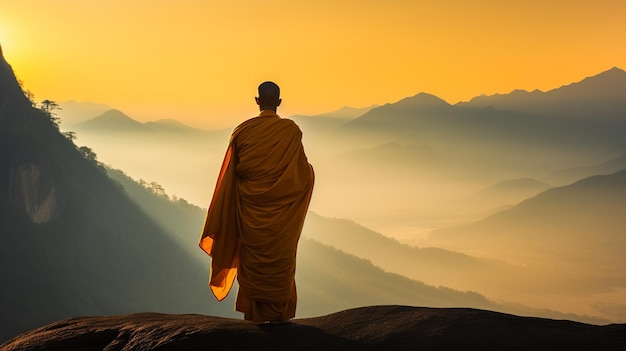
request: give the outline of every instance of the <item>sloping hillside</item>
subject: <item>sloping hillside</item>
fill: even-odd
[[[430,285],[396,274],[386,272],[372,264],[370,260],[356,257],[331,247],[327,241],[321,240],[323,236],[312,236],[304,234],[299,244],[298,255],[298,268],[296,274],[299,300],[297,313],[299,317],[308,317],[337,311],[343,309],[375,304],[395,304],[437,306],[468,306],[493,309],[498,306],[479,294]],[[109,174],[121,183],[133,199],[158,223],[168,229],[172,236],[187,251],[188,255],[197,257],[209,265],[211,260],[198,248],[198,236],[204,222],[205,211],[197,207],[187,204],[182,200],[172,201],[163,196],[159,196],[147,188],[141,186],[119,171],[109,170]],[[311,213],[307,217],[305,232],[318,231],[320,223],[324,223],[324,219]],[[331,225],[330,232],[336,233],[342,228]]]
[[[48,111],[37,109],[23,94],[9,65],[0,57],[0,241],[0,275],[3,281],[0,293],[0,340],[17,333],[62,318],[81,315],[97,315],[149,311],[177,313],[200,312],[218,315],[233,315],[230,307],[209,302],[210,294],[206,287],[208,268],[187,255],[180,245],[138,207],[126,194],[120,185],[111,180],[87,149],[78,149],[69,137],[60,133]]]
[[[496,258],[533,269],[538,273],[529,285],[534,292],[526,293],[537,299],[543,294],[544,303],[551,301],[552,308],[562,303],[561,308],[570,308],[580,313],[599,314],[617,321],[626,320],[626,271],[623,261],[626,244],[626,169],[612,174],[590,177],[567,186],[550,189],[507,210],[495,214],[475,223],[434,231],[431,235],[431,244],[477,256]],[[512,296],[521,292],[511,291]]]
[[[509,284],[509,289],[525,285],[532,273],[499,261],[478,259],[462,254],[436,248],[417,248],[404,245],[350,221],[325,218],[313,213],[308,213],[298,251],[298,268],[296,274],[299,299],[297,317],[309,317],[364,305],[397,304],[447,307],[452,306],[467,306],[521,314],[601,323],[607,321],[595,317],[561,313],[546,308],[538,309],[520,305],[494,303],[480,293],[493,290],[505,282]],[[205,211],[180,199],[172,200],[163,195],[156,194],[148,187],[139,185],[120,171],[109,170],[109,174],[121,183],[133,199],[158,223],[168,230],[191,256],[197,257],[208,265],[210,260],[197,246],[199,229],[203,226]]]
[[[156,197],[164,202],[159,205],[142,208],[130,197],[148,189],[126,188],[108,177],[105,169],[86,148],[78,149],[69,137],[59,132],[48,112],[34,108],[22,93],[9,66],[3,62],[0,93],[5,108],[0,121],[0,206],[0,231],[4,245],[0,246],[0,274],[4,280],[1,298],[0,339],[5,339],[17,333],[58,319],[84,315],[103,315],[151,311],[173,313],[207,313],[213,315],[233,315],[232,293],[227,302],[219,304],[213,299],[206,285],[209,269],[209,257],[190,253],[190,247],[196,246],[204,212],[191,205],[181,206],[177,222],[189,222],[179,230],[162,222],[177,216],[161,217],[173,204],[184,205],[149,193],[147,204]],[[493,307],[492,303],[478,294],[433,287],[382,271],[364,260],[353,257],[311,241],[303,240],[300,248],[298,277],[301,300],[299,315],[313,315],[366,304],[395,303],[422,305]]]

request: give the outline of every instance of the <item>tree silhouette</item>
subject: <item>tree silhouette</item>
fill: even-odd
[[[61,110],[61,109],[58,104],[54,101],[46,99],[41,102],[39,107],[42,112],[47,116],[58,130],[59,126],[60,119],[57,115],[55,111],[57,110]]]
[[[66,138],[72,142],[74,142],[76,139],[76,133],[71,131],[66,132],[62,133]]]
[[[90,148],[86,146],[81,146],[78,150],[85,158],[92,161],[97,162],[97,156],[95,152]]]
[[[154,181],[153,181],[148,185],[150,185],[150,189],[154,194],[159,196],[163,196],[167,197],[165,190],[162,185],[161,185]]]
[[[138,183],[143,187],[151,192],[156,195],[159,196],[170,199],[166,192],[163,186],[156,182],[157,181],[148,182],[142,179],[139,179]]]

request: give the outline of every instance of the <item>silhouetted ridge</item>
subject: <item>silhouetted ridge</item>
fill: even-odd
[[[357,128],[381,128],[389,130],[398,129],[405,132],[419,125],[434,123],[431,120],[435,118],[444,118],[455,112],[455,107],[436,96],[426,93],[420,93],[414,96],[402,99],[395,103],[389,104],[374,108],[361,116],[345,124],[344,128],[350,129]]]
[[[25,96],[9,63],[5,59],[0,48],[0,128],[15,127],[12,123],[15,121],[17,111],[31,106],[31,102]],[[7,124],[2,123],[3,121]]]
[[[570,185],[549,189],[533,198],[526,200],[520,204],[520,207],[526,207],[549,204],[555,209],[559,208],[558,201],[566,198],[570,202],[574,201],[576,205],[582,205],[589,207],[600,204],[609,204],[615,201],[626,203],[626,173],[626,169],[622,170],[608,175],[598,175],[589,177],[578,181]]]
[[[92,120],[106,120],[116,122],[135,123],[139,123],[130,117],[119,110],[115,109],[110,109],[101,115],[93,118]]]
[[[399,107],[411,108],[426,109],[439,108],[452,106],[442,99],[434,95],[422,92],[414,96],[405,98],[393,104]]]
[[[570,119],[624,119],[623,112],[626,108],[626,72],[616,67],[593,76],[587,77],[580,81],[544,92],[537,90],[530,92],[516,90],[508,94],[497,94],[489,96],[478,96],[467,102],[460,102],[455,106],[478,107],[492,106],[500,110],[505,110],[549,116],[564,117]]]
[[[557,93],[562,94],[569,93],[571,96],[586,100],[596,99],[600,98],[605,100],[609,100],[613,98],[617,98],[626,96],[624,89],[626,86],[626,72],[616,67],[593,76],[587,77],[580,81],[571,84],[565,85],[559,88],[548,91],[546,94],[553,94],[557,97]]]
[[[75,126],[77,130],[88,129],[92,130],[107,131],[130,132],[137,132],[148,131],[151,129],[144,124],[133,119],[117,109],[111,109],[102,114]]]
[[[566,186],[551,188],[505,211],[499,212],[480,221],[456,227],[437,230],[431,234],[445,247],[469,251],[478,249],[489,255],[504,256],[513,261],[530,266],[536,265],[540,267],[548,262],[560,263],[541,272],[555,274],[549,283],[559,285],[559,279],[566,279],[562,275],[573,271],[583,274],[587,272],[589,276],[581,279],[581,284],[599,289],[618,289],[623,285],[611,276],[619,277],[626,243],[623,239],[626,222],[623,211],[626,206],[626,169],[609,175],[600,175],[587,178]],[[596,267],[602,267],[604,276],[597,276]]]
[[[582,179],[597,175],[604,175],[614,173],[626,168],[626,155],[621,156],[593,166],[587,166],[564,169],[554,172],[548,177],[548,181],[550,181],[559,184],[569,184]]]
[[[626,79],[626,72],[620,68],[615,66],[610,69],[593,76],[587,77],[580,82],[580,83],[592,81],[605,81],[623,83]]]
[[[550,187],[548,184],[540,181],[533,178],[517,178],[519,179],[508,180],[502,181],[488,188],[483,190],[483,192],[491,192],[510,191],[520,189],[529,189],[533,190],[538,189],[545,190]]]
[[[166,211],[173,218],[184,213],[174,213],[168,206],[168,199],[162,194],[160,204],[148,195],[146,201],[154,206],[141,208],[130,199],[134,191],[126,192],[106,175],[105,170],[92,155],[78,148],[67,135],[61,134],[44,112],[29,105],[18,107],[13,100],[8,100],[5,107],[13,112],[9,117],[16,121],[14,129],[0,128],[0,237],[0,276],[3,280],[0,298],[0,340],[4,341],[20,332],[57,320],[76,316],[120,314],[149,311],[169,313],[207,313],[212,315],[233,316],[234,292],[229,297],[230,302],[218,304],[212,297],[206,282],[209,271],[209,257],[202,255],[203,261],[197,258],[201,253],[197,246],[197,237],[188,233],[202,227],[204,215],[200,209],[194,208],[183,234],[167,232],[154,217]],[[356,306],[378,303],[399,304],[426,304],[440,306],[466,306],[491,308],[497,306],[478,294],[431,286],[383,271],[370,263],[304,238],[299,244],[298,261],[299,291],[303,292],[298,305],[298,313],[319,314]],[[14,77],[4,75],[0,87],[20,90]],[[109,114],[128,123],[128,118],[118,111]],[[192,256],[183,246],[197,253]]]

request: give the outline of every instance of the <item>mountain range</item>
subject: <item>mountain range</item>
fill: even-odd
[[[510,94],[478,97],[467,102],[450,105],[438,97],[424,93],[375,108],[344,125],[345,130],[384,132],[388,135],[410,137],[420,142],[436,145],[446,142],[453,147],[452,138],[460,148],[475,148],[479,146],[507,145],[523,147],[531,143],[533,147],[548,147],[556,150],[578,146],[597,152],[623,143],[622,138],[626,125],[624,114],[626,110],[626,73],[617,67],[597,75],[547,92],[536,91],[532,92],[515,91]]]
[[[3,102],[0,119],[0,232],[4,244],[0,248],[0,275],[4,281],[0,295],[0,340],[5,340],[18,333],[59,319],[83,315],[105,315],[149,311],[172,313],[199,313],[232,317],[233,295],[220,304],[213,300],[207,285],[210,257],[191,253],[190,245],[197,249],[198,234],[202,224],[204,211],[182,200],[173,201],[161,193],[131,181],[124,173],[107,170],[93,155],[76,146],[71,138],[61,133],[49,115],[33,106],[20,89],[10,66],[2,59],[0,63],[0,98]],[[497,306],[479,294],[431,286],[386,272],[366,261],[305,238],[300,247],[298,276],[301,300],[299,313],[307,316],[365,304],[383,303],[440,306],[470,306],[489,308]],[[187,227],[175,229],[167,220],[173,220]],[[136,200],[144,195],[143,207]],[[121,180],[116,182],[109,175]]]
[[[620,170],[625,120],[618,90],[624,88],[623,72],[617,68],[551,92],[520,92],[453,105],[425,92],[395,103],[338,116],[293,117],[302,127],[308,155],[316,169],[317,181],[312,210],[305,225],[298,258],[299,316],[312,316],[367,304],[405,304],[438,307],[463,306],[604,323],[610,320],[625,320],[621,263],[625,173]],[[209,200],[230,131],[198,131],[173,121],[141,123],[114,109],[76,125],[77,140],[96,151],[92,154],[74,144],[72,138],[59,132],[49,117],[24,96],[8,63],[1,59],[0,70],[0,232],[5,243],[0,250],[0,273],[6,283],[2,293],[1,340],[17,333],[64,317],[149,311],[233,316],[231,295],[227,303],[215,304],[205,284],[210,260],[197,249],[197,234],[203,223],[203,204]],[[411,247],[351,221],[329,217],[357,218],[386,227],[405,224],[436,227],[420,241],[429,246]],[[507,194],[512,187],[525,190],[487,205],[478,200],[467,201],[469,195],[488,189],[491,196]],[[167,195],[151,176],[170,190],[177,184],[195,198],[191,202]],[[556,105],[586,101],[573,114],[552,112]],[[539,111],[506,101],[541,101],[555,101]],[[543,178],[589,165],[600,165],[573,176],[557,176],[553,182]],[[578,180],[600,170],[618,173]],[[506,204],[508,210],[493,211]]]
[[[137,133],[150,134],[148,133],[161,134],[184,134],[187,139],[191,135],[202,137],[213,133],[190,127],[172,119],[168,119],[142,123],[135,120],[117,109],[109,109],[103,113],[80,123],[74,125],[72,129],[79,133],[104,134],[133,134],[134,137]]]
[[[111,107],[105,104],[85,101],[81,102],[73,100],[58,102],[60,110],[56,111],[61,120],[60,125],[61,130],[71,129],[75,125],[83,122],[89,119],[99,115],[111,109]]]
[[[555,307],[575,304],[581,312],[613,319],[623,319],[626,308],[626,270],[622,264],[626,243],[625,231],[626,225],[626,169],[612,174],[589,177],[567,186],[551,188],[508,209],[494,214],[478,221],[458,226],[436,230],[431,233],[429,243],[438,247],[462,252],[477,257],[500,259],[534,272],[532,279],[525,286],[509,292],[509,299],[517,295],[526,295],[527,301],[545,299],[544,293],[558,296],[551,305]]]
[[[509,94],[479,97],[452,105],[433,95],[422,93],[388,104],[361,109],[341,110],[317,116],[292,116],[303,130],[305,145],[317,162],[342,171],[362,174],[374,169],[396,169],[393,174],[414,173],[452,179],[475,185],[464,196],[501,181],[519,178],[532,178],[554,185],[564,185],[581,178],[558,177],[550,179],[550,175],[562,170],[603,163],[626,155],[626,144],[622,141],[626,128],[625,108],[626,73],[617,67],[597,75],[547,92],[514,91]],[[119,111],[112,110],[74,126],[79,141],[90,145],[104,162],[141,178],[131,167],[126,167],[131,161],[117,163],[116,157],[131,154],[133,159],[141,159],[139,153],[148,154],[152,149],[155,155],[166,153],[174,143],[180,154],[205,154],[214,165],[222,155],[230,130],[208,132],[183,126],[172,128],[171,123],[158,122],[140,123]],[[431,153],[427,162],[422,154],[406,152],[418,147]],[[202,204],[192,191],[179,192],[197,204]],[[110,152],[112,138],[125,152]],[[187,169],[187,174],[201,174],[190,161]],[[370,154],[386,161],[380,164],[367,159]],[[155,140],[142,142],[143,148],[135,141],[153,136]],[[357,157],[353,158],[340,156],[348,152]],[[350,159],[350,167],[343,166],[346,158]],[[364,155],[356,165],[359,153]],[[572,113],[565,112],[576,106]],[[585,107],[577,106],[584,102]]]
[[[624,298],[626,270],[621,263],[626,245],[624,230],[626,226],[626,169],[613,174],[591,177],[563,187],[549,188],[522,202],[475,222],[432,231],[420,247],[410,246],[372,231],[351,221],[324,218],[310,213],[303,235],[368,260],[387,271],[396,273],[434,285],[481,292],[498,301],[506,300],[522,302],[529,305],[545,304],[562,309],[575,304],[577,313],[619,320],[625,318]],[[531,180],[523,180],[535,186],[546,186]],[[544,297],[554,294],[558,299]]]
[[[614,67],[606,71],[578,82],[545,92],[537,90],[531,92],[520,90],[513,91],[509,94],[500,94],[476,97],[467,102],[458,103],[457,106],[481,108],[491,106],[500,110],[507,110],[549,116],[557,116],[569,119],[586,118],[608,119],[623,118],[623,112],[626,107],[626,92],[623,88],[626,83],[626,72],[616,67]]]
[[[533,308],[519,304],[514,304],[504,298],[518,293],[532,291],[539,293],[562,283],[557,276],[541,277],[542,267],[525,267],[509,261],[507,256],[496,258],[483,258],[436,247],[415,247],[404,244],[348,220],[327,218],[310,212],[305,223],[299,249],[297,279],[302,296],[299,310],[302,316],[330,313],[339,309],[374,303],[411,304],[415,301],[427,302],[438,306],[449,306],[450,300],[441,296],[443,292],[458,303],[501,311],[554,318],[569,318],[594,323],[602,323],[607,320],[592,315],[602,315],[606,318],[622,318],[614,315],[606,315],[599,312],[587,316],[570,314],[564,315],[549,309]],[[197,248],[196,237],[187,235],[203,225],[204,211],[179,199],[175,201],[155,194],[145,186],[141,186],[119,171],[109,170],[109,174],[123,185],[130,196],[156,221],[175,235],[190,256],[203,255]],[[501,303],[494,303],[485,297],[474,293],[464,294],[459,291],[487,291]],[[554,202],[566,202],[571,200],[571,196],[567,195]],[[569,287],[564,285],[561,294],[567,296]],[[393,293],[386,292],[381,286],[392,287]]]
[[[617,67],[596,75],[546,92],[517,90],[507,94],[479,97],[453,105],[433,95],[422,93],[388,104],[361,109],[342,110],[318,116],[294,116],[304,133],[303,141],[320,180],[312,208],[322,214],[350,218],[370,226],[385,228],[393,221],[431,228],[434,218],[444,217],[455,222],[467,221],[515,204],[546,189],[544,184],[559,187],[596,174],[609,174],[625,168],[626,144],[622,141],[626,131],[626,111],[623,107],[626,73]],[[207,206],[214,177],[221,162],[229,131],[225,130],[210,135],[194,132],[164,135],[148,125],[134,121],[130,117],[112,118],[122,112],[110,111],[82,124],[110,123],[116,127],[88,128],[78,132],[78,140],[92,146],[103,162],[124,170],[136,178],[155,180],[166,187],[168,191],[202,206]],[[538,188],[521,190],[519,182],[524,179],[534,179]],[[151,132],[128,132],[138,126]],[[511,180],[517,180],[517,192],[511,189]],[[426,220],[415,220],[414,213],[420,213]],[[141,135],[153,135],[155,140],[148,141]],[[120,120],[136,127],[124,128]],[[194,138],[194,133],[205,137]],[[585,107],[577,106],[584,101]]]
[[[367,259],[354,256],[338,250],[336,245],[309,233],[318,231],[318,226],[328,220],[311,213],[308,216],[298,250],[298,267],[296,275],[299,293],[298,316],[314,316],[323,313],[330,313],[343,309],[378,303],[411,305],[417,303],[443,307],[462,305],[494,309],[499,307],[479,294],[444,288],[440,288],[395,274],[391,274],[374,265]],[[155,194],[152,190],[138,184],[121,171],[108,169],[110,176],[121,184],[132,199],[145,210],[147,214],[170,233],[187,251],[187,255],[207,261],[207,257],[197,246],[198,237],[189,233],[197,233],[204,223],[205,211],[180,199],[173,201],[164,196]],[[330,232],[337,232],[338,228],[332,225]]]

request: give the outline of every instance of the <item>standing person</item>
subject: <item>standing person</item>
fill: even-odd
[[[264,82],[258,86],[258,95],[255,99],[260,109],[259,115],[242,123],[233,131],[219,175],[200,241],[200,247],[213,258],[209,285],[216,298],[220,301],[227,297],[236,276],[239,284],[235,310],[244,313],[244,319],[256,322],[284,322],[295,316],[297,298],[295,285],[296,253],[298,242],[313,190],[314,172],[306,157],[301,140],[302,132],[292,120],[280,118],[276,112],[281,102],[279,86],[272,82]]]

